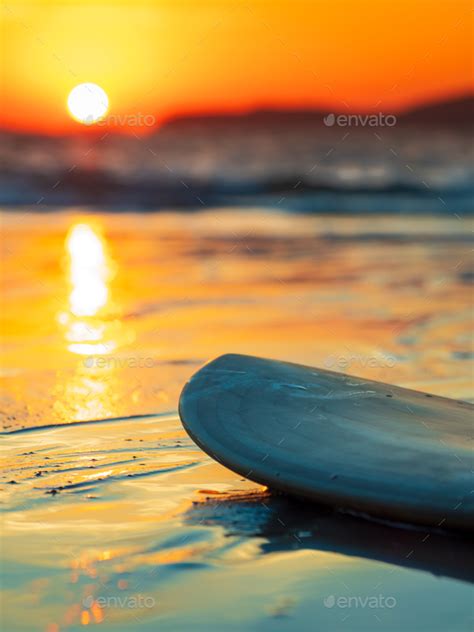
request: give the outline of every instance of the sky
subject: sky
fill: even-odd
[[[95,82],[107,92],[110,104],[109,114],[120,116],[153,115],[158,123],[170,117],[191,113],[243,111],[259,108],[321,108],[344,111],[397,111],[419,103],[460,95],[472,89],[472,4],[466,0],[275,0],[185,0],[95,0],[35,0],[28,2],[7,0],[3,10],[2,43],[3,103],[0,126],[13,129],[54,134],[73,132],[82,125],[70,117],[65,103],[71,88],[82,82]]]

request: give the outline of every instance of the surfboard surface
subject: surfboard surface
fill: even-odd
[[[190,436],[205,452],[232,470],[271,489],[385,519],[428,525],[432,527],[469,529],[474,527],[474,495],[472,435],[474,405],[320,369],[248,356],[230,354],[219,357],[199,370],[184,387],[179,406],[182,423]]]

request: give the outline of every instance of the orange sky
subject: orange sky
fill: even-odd
[[[228,110],[244,110],[257,107],[326,107],[330,109],[380,110],[392,111],[413,103],[466,92],[472,84],[472,10],[469,0],[282,0],[273,2],[265,0],[159,0],[153,1],[135,0],[32,0],[28,2],[7,0],[3,14],[4,92],[0,125],[19,129],[56,133],[78,130],[82,126],[70,119],[65,104],[68,93],[78,83],[92,81],[103,87],[110,97],[110,113],[121,115],[152,114],[160,120],[179,113]]]

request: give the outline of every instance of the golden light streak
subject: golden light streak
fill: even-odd
[[[66,244],[70,259],[70,277],[72,288],[70,295],[70,311],[77,316],[94,316],[107,303],[109,291],[106,283],[110,277],[110,271],[108,267],[103,241],[97,232],[88,224],[78,224],[73,227],[68,236]]]

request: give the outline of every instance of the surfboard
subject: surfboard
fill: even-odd
[[[233,471],[273,490],[332,505],[344,510],[390,520],[427,525],[431,527],[469,529],[474,526],[473,450],[469,440],[472,428],[474,405],[391,385],[311,367],[243,355],[228,354],[213,360],[198,371],[185,386],[180,396],[179,413],[185,430],[206,453]]]

